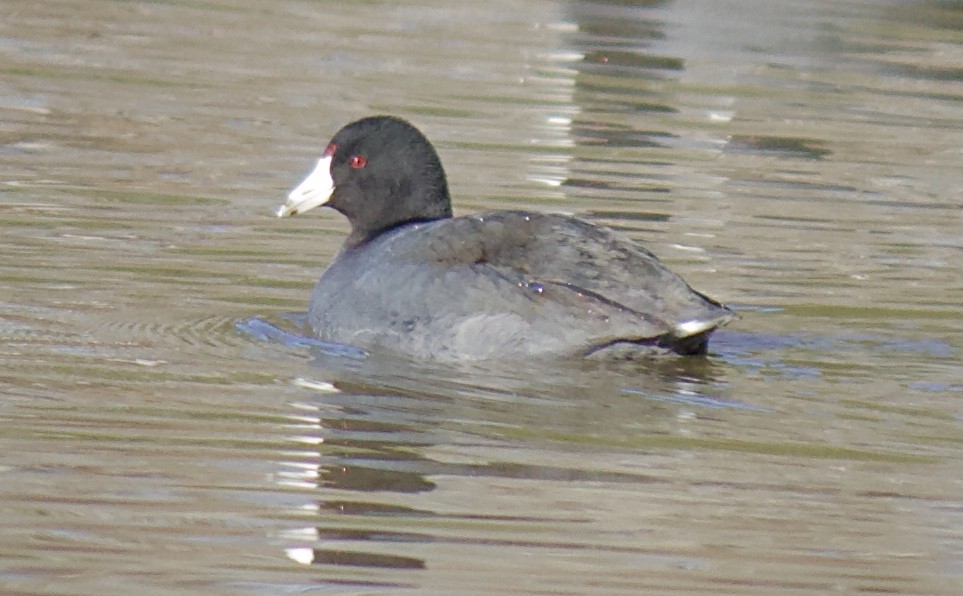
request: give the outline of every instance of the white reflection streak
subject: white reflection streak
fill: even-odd
[[[305,548],[286,548],[285,553],[289,559],[304,565],[311,565],[314,560],[314,548],[303,547]]]
[[[281,452],[280,469],[276,477],[276,485],[286,489],[307,490],[316,491],[319,486],[321,452],[316,447],[324,443],[321,411],[324,404],[303,402],[293,402],[289,405],[299,412],[286,417],[292,422],[281,426],[296,433],[287,439],[293,443],[312,447],[307,449],[288,450]],[[313,525],[299,528],[292,528],[282,531],[280,535],[282,540],[296,545],[284,548],[285,555],[294,562],[308,566],[314,562],[314,545],[319,539],[317,530]],[[299,378],[293,381],[293,385],[321,394],[336,393],[340,391],[330,383]],[[294,507],[292,513],[296,516],[305,516],[312,520],[318,514],[318,506],[313,493],[310,500],[299,506]]]
[[[573,158],[569,150],[575,146],[571,133],[573,119],[580,111],[574,103],[573,89],[578,72],[566,65],[584,60],[584,53],[568,50],[559,50],[539,55],[540,62],[535,68],[535,72],[526,77],[526,83],[538,87],[534,95],[549,110],[530,141],[532,145],[554,150],[530,157],[530,171],[526,177],[529,181],[555,188],[561,187],[571,174],[569,165]],[[578,30],[578,25],[574,23],[560,22],[546,25],[546,29],[561,34],[570,34]],[[563,192],[558,198],[564,198]]]
[[[312,527],[306,527],[304,528],[288,530],[282,533],[282,537],[286,540],[312,544],[317,542],[320,538],[316,528]],[[303,565],[311,565],[314,561],[314,548],[309,546],[300,546],[296,547],[288,547],[284,549],[286,556],[290,559]]]

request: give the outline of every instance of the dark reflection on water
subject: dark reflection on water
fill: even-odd
[[[0,7],[0,507],[0,585],[9,593],[335,592],[490,593],[961,593],[961,420],[960,147],[961,3],[935,1],[806,3],[779,1],[332,3],[209,0],[204,2],[19,2]],[[617,228],[638,239],[698,288],[737,307],[743,318],[714,336],[709,358],[649,361],[432,365],[320,342],[305,332],[302,313],[316,279],[345,237],[344,219],[327,213],[279,222],[270,211],[341,124],[376,111],[408,117],[430,135],[445,162],[457,211],[515,208],[572,212]]]
[[[826,148],[824,142],[818,140],[762,136],[754,136],[750,137],[737,135],[731,137],[726,147],[726,151],[741,152],[754,152],[777,155],[784,157],[796,157],[818,159],[833,154],[830,150]]]
[[[426,563],[422,560],[404,556],[320,549],[313,549],[313,564],[324,565],[354,566],[399,569],[424,569]],[[336,540],[340,538],[356,540],[366,539],[358,535],[341,535],[331,531],[318,537],[323,540]],[[410,536],[405,538],[397,537],[389,542],[420,542],[431,541],[429,536],[421,536],[419,540],[413,540]],[[372,586],[365,582],[356,585]],[[386,537],[378,537],[382,540]],[[392,584],[398,586],[401,584]]]
[[[592,517],[548,507],[541,515],[482,512],[455,503],[443,512],[427,507],[400,506],[393,501],[400,496],[439,490],[437,478],[516,480],[533,483],[639,488],[671,485],[673,480],[658,474],[604,470],[593,466],[590,451],[621,443],[647,449],[670,447],[778,454],[874,461],[923,461],[896,453],[818,446],[774,440],[684,438],[665,435],[658,418],[671,419],[678,412],[663,405],[690,409],[693,417],[711,421],[714,411],[743,411],[774,416],[776,409],[717,396],[725,391],[727,365],[709,358],[656,359],[648,362],[522,366],[471,364],[464,367],[398,360],[375,354],[362,361],[319,350],[313,360],[312,373],[334,384],[298,407],[313,407],[319,414],[316,425],[298,440],[319,445],[316,488],[332,496],[315,503],[323,522],[313,528],[314,541],[327,547],[293,548],[291,557],[322,566],[421,569],[429,565],[425,558],[383,554],[395,544],[468,545],[580,551],[584,543],[526,539],[515,529],[499,540],[491,536],[494,527],[578,525],[593,523]],[[726,362],[798,379],[822,376],[820,366],[805,368],[781,362],[776,354],[799,347],[814,355],[853,347],[844,342],[873,341],[872,336],[842,339],[772,336],[723,332],[719,350]],[[586,450],[567,465],[533,464],[498,459],[496,454],[522,439],[536,449],[552,449],[574,440]],[[455,447],[484,450],[486,463],[446,462],[430,453]],[[631,420],[603,415],[622,396],[635,400]],[[701,481],[704,486],[759,490],[753,481]],[[648,554],[650,548],[595,544],[594,550]],[[826,490],[770,484],[766,490],[819,494]],[[439,532],[403,530],[424,525],[416,520],[428,520]],[[454,531],[444,530],[468,522],[471,526]],[[622,425],[633,434],[619,436]]]
[[[584,188],[611,189],[603,180],[593,180],[589,173],[600,174],[594,163],[608,161],[618,149],[638,149],[665,146],[664,140],[673,138],[675,134],[666,130],[652,129],[645,118],[646,114],[672,114],[678,111],[676,107],[660,101],[663,97],[658,91],[658,84],[664,80],[664,73],[684,70],[683,58],[655,54],[650,49],[652,44],[665,38],[663,22],[649,17],[646,7],[662,4],[658,1],[630,6],[617,6],[603,2],[573,2],[566,5],[567,16],[578,25],[576,31],[566,36],[566,45],[581,54],[580,59],[570,65],[574,71],[573,103],[580,108],[570,124],[570,135],[576,146],[571,176],[564,184]],[[586,168],[579,165],[582,160],[578,146],[605,147],[606,159],[592,157]],[[632,190],[646,192],[664,190],[660,188],[640,188],[637,181]],[[629,120],[612,121],[614,115],[628,116]]]
[[[396,543],[419,543],[581,550],[579,542],[531,541],[512,531],[511,538],[495,539],[488,535],[489,527],[588,523],[590,519],[576,513],[547,509],[539,515],[476,511],[458,504],[442,513],[428,508],[399,506],[392,501],[400,496],[431,492],[439,488],[434,478],[512,480],[530,483],[639,486],[667,483],[667,479],[643,473],[599,469],[577,457],[564,464],[513,462],[511,444],[527,436],[547,450],[574,437],[589,437],[612,430],[602,417],[589,415],[610,400],[654,396],[650,408],[638,401],[640,415],[672,416],[661,408],[666,395],[686,395],[688,404],[709,409],[743,406],[696,394],[719,380],[722,369],[703,359],[667,359],[641,363],[558,363],[437,365],[374,354],[360,362],[326,350],[314,352],[312,375],[327,380],[317,397],[298,403],[298,411],[317,411],[317,426],[305,425],[297,442],[319,445],[314,486],[332,496],[315,504],[326,521],[311,533],[325,548],[294,549],[292,557],[308,557],[313,565],[418,569],[427,565],[425,559],[385,554],[382,549]],[[484,463],[445,461],[430,453],[455,447],[486,454]],[[469,529],[441,533],[400,531],[417,519],[430,519],[439,528],[471,523]],[[285,464],[295,478],[305,478],[303,457]],[[620,552],[649,552],[620,546],[598,547]],[[633,387],[621,387],[632,370]],[[339,542],[347,543],[344,549],[335,548]],[[508,459],[498,459],[500,449]]]

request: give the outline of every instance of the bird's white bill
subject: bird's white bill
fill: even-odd
[[[334,190],[334,183],[330,171],[332,156],[327,156],[320,159],[314,170],[288,194],[285,203],[276,210],[277,217],[282,217],[299,214],[324,204],[328,201]]]

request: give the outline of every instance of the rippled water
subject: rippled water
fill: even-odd
[[[963,591],[963,308],[963,7],[955,2],[454,2],[420,3],[188,2],[11,2],[0,7],[0,590],[15,593],[373,592],[448,593],[854,593],[957,594]],[[571,212],[627,231],[702,290],[729,303],[744,317],[716,336],[710,357],[656,362],[447,367],[330,349],[301,335],[309,289],[344,238],[347,223],[333,212],[277,221],[271,211],[341,124],[373,112],[409,117],[435,141],[447,168],[458,213],[509,207]]]

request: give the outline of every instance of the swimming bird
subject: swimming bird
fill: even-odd
[[[332,137],[314,170],[290,192],[276,214],[281,217],[299,214],[319,206],[330,207],[347,217],[352,231],[321,276],[310,297],[308,321],[320,339],[368,349],[388,349],[421,358],[447,360],[546,357],[599,357],[657,353],[704,354],[712,331],[738,317],[724,305],[696,291],[645,248],[623,234],[576,217],[527,211],[498,211],[453,217],[445,171],[434,147],[416,127],[397,117],[373,116],[347,124]]]

